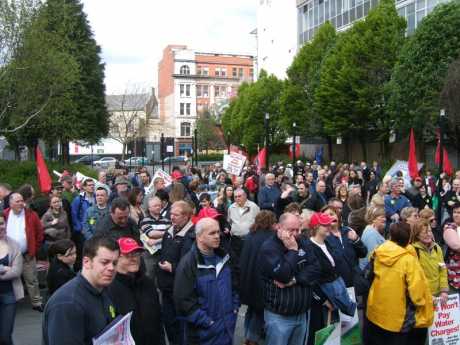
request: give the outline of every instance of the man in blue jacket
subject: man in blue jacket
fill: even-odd
[[[239,306],[239,299],[234,286],[237,282],[232,277],[228,254],[219,248],[220,244],[220,231],[218,222],[210,218],[204,218],[197,223],[195,230],[196,234],[196,243],[180,262],[176,272],[174,287],[174,300],[178,314],[186,319],[186,333],[187,339],[183,339],[184,343],[191,345],[197,344],[204,345],[232,345]]]
[[[272,173],[268,173],[265,178],[265,186],[259,191],[258,196],[258,201],[260,209],[263,209],[273,211],[275,210],[275,203],[280,196],[281,192],[279,188],[275,185],[275,177]]]

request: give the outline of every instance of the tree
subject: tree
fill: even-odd
[[[146,137],[148,130],[148,120],[146,114],[145,107],[148,101],[149,95],[136,86],[132,87],[128,86],[122,95],[111,95],[107,96],[107,101],[110,113],[109,137],[117,141],[123,145],[122,156],[124,160],[128,144],[142,137]]]
[[[265,113],[270,113],[269,128],[270,144],[274,146],[280,145],[284,143],[288,134],[282,125],[282,116],[280,110],[280,97],[284,86],[283,82],[279,80],[273,75],[269,75],[262,70],[257,81],[251,84],[247,84],[243,83],[238,92],[238,96],[232,101],[223,116],[222,121],[223,132],[230,134],[230,143],[243,144],[247,149],[250,154],[257,152],[257,144],[264,145],[265,131],[263,126]]]
[[[443,88],[441,92],[440,99],[441,107],[445,109],[448,116],[447,134],[450,142],[454,144],[458,152],[460,149],[460,76],[460,57],[451,63],[448,69]]]
[[[388,120],[386,94],[389,81],[400,50],[404,42],[405,20],[398,15],[393,0],[382,0],[375,9],[371,10],[365,20],[356,22],[352,28],[340,36],[333,50],[325,60],[321,75],[320,85],[315,96],[315,106],[324,122],[325,131],[330,135],[348,138],[358,138],[362,147],[364,160],[367,155],[367,143],[369,139],[376,139],[381,142],[387,142],[391,124]]]
[[[196,125],[198,142],[198,148],[201,150],[205,150],[207,154],[208,149],[220,149],[224,147],[221,136],[219,134],[216,120],[209,112],[205,112],[200,115],[196,121]]]
[[[323,134],[321,119],[314,107],[314,95],[319,85],[322,64],[324,59],[335,44],[336,40],[336,33],[334,28],[328,21],[320,27],[320,28],[311,42],[305,44],[297,54],[287,71],[288,79],[283,89],[280,103],[283,116],[283,126],[288,132],[295,121],[297,125],[297,132],[300,134],[314,136]]]
[[[460,1],[454,1],[439,5],[427,16],[422,21],[413,35],[404,46],[400,53],[399,60],[394,69],[392,78],[390,104],[392,117],[395,123],[395,128],[402,133],[407,133],[410,127],[413,127],[417,134],[426,141],[433,140],[440,109],[443,105],[440,95],[445,85],[449,67],[453,61],[459,57],[460,51],[459,29],[460,25]]]

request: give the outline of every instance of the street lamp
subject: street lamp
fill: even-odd
[[[446,117],[446,113],[444,109],[441,109],[439,119],[439,155],[438,176],[437,197],[438,201],[437,212],[437,225],[439,233],[442,231],[441,225],[442,213],[441,190],[442,192],[442,178],[441,178],[443,170],[444,158],[444,124]]]
[[[292,161],[293,179],[294,179],[296,171],[296,122],[294,122],[293,125],[293,131],[292,150]]]
[[[198,169],[198,132],[196,128],[194,130],[195,147],[195,165]]]
[[[164,133],[161,133],[160,144],[160,157],[162,169],[164,172],[164,155],[165,151],[164,144]]]
[[[269,139],[269,120],[270,116],[268,112],[266,113],[265,114],[264,120],[265,134],[265,139],[266,157],[265,166],[268,173],[269,167],[269,144],[270,146]]]

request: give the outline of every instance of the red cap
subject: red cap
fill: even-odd
[[[329,225],[333,223],[333,218],[328,215],[324,213],[319,212],[315,212],[311,217],[310,222],[310,227],[313,228],[319,225],[325,225],[323,226]]]
[[[413,180],[416,181],[423,182],[422,178],[418,176]]]
[[[118,243],[120,248],[120,253],[124,255],[132,252],[138,250],[144,250],[144,248],[138,244],[138,242],[132,238],[126,237],[122,237],[118,239]]]
[[[215,209],[211,207],[203,207],[199,212],[196,217],[194,217],[192,221],[194,224],[198,223],[198,221],[204,218],[209,218],[216,219],[222,215]]]
[[[181,179],[183,176],[181,172],[176,170],[177,171],[172,172],[171,176],[172,178],[173,179],[177,181]]]

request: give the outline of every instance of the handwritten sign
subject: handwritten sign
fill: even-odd
[[[245,163],[246,159],[247,158],[243,155],[235,152],[231,152],[230,154],[226,154],[224,155],[223,164],[223,168],[227,173],[232,174],[238,176],[240,175]]]
[[[429,329],[429,345],[460,345],[460,308],[459,295],[457,294],[450,295],[446,304],[437,303],[435,307],[435,312],[433,325]]]

